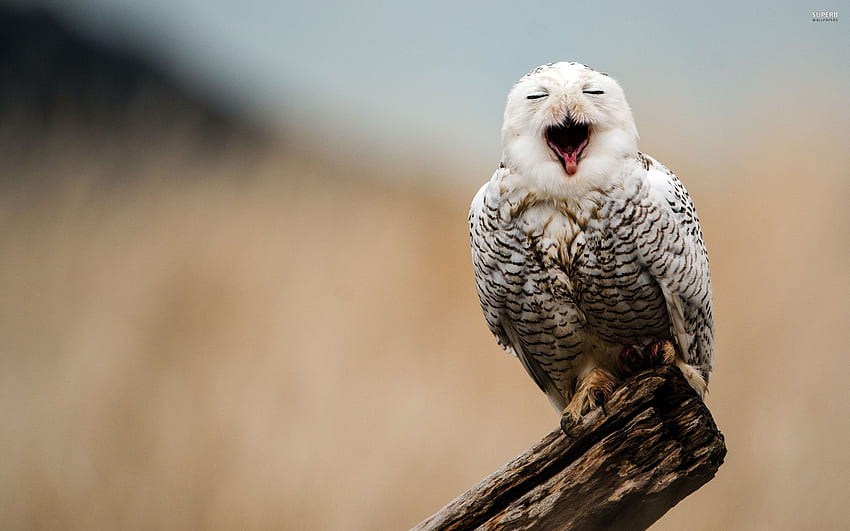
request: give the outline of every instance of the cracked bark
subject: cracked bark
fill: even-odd
[[[727,453],[724,440],[706,406],[687,383],[679,370],[672,366],[663,366],[632,376],[612,395],[606,406],[607,414],[598,409],[589,413],[571,430],[574,437],[567,437],[558,429],[545,436],[541,441],[416,526],[414,530],[506,529],[631,530],[646,529],[677,503],[713,478]]]

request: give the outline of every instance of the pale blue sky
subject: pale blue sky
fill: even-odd
[[[641,128],[659,108],[669,110],[671,128],[698,117],[708,142],[712,130],[740,118],[757,105],[775,105],[774,95],[806,99],[810,93],[813,112],[819,112],[817,101],[845,102],[850,91],[850,2],[829,0],[829,6],[798,1],[712,2],[700,6],[678,2],[444,2],[277,2],[269,0],[144,0],[78,0],[53,4],[113,42],[129,41],[191,81],[273,123],[301,123],[316,131],[334,131],[336,141],[378,150],[420,151],[427,148],[453,152],[460,144],[471,159],[498,157],[498,135],[504,98],[511,84],[531,67],[554,60],[577,60],[609,73],[623,84]],[[838,10],[840,23],[812,23],[812,9]],[[36,0],[15,0],[28,5]]]

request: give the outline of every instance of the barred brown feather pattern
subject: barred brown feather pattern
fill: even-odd
[[[570,401],[582,372],[592,367],[601,367],[614,374],[623,373],[617,358],[626,346],[643,346],[663,338],[675,341],[687,363],[697,366],[706,379],[712,360],[713,327],[707,257],[694,207],[678,179],[652,158],[640,154],[610,189],[595,190],[580,204],[547,199],[504,185],[513,170],[501,167],[475,197],[469,217],[472,254],[478,293],[488,326],[505,349],[514,352],[556,408],[561,409]]]

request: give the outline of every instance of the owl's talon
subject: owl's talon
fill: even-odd
[[[560,420],[560,427],[565,436],[574,440],[575,436],[569,429],[574,425],[574,419],[571,418],[569,414],[563,414]]]
[[[651,368],[666,365],[672,365],[675,361],[675,347],[671,341],[667,340],[660,340],[654,342],[642,349],[632,346],[625,347],[620,355],[620,362],[628,373],[635,374]]]
[[[595,407],[600,407],[605,415],[607,415],[606,402],[619,382],[613,375],[600,368],[594,368],[581,379],[575,393],[566,408],[562,412],[561,427],[567,436],[574,437],[569,429],[577,425],[585,414]]]
[[[644,358],[638,349],[632,345],[624,348],[620,356],[620,361],[628,373],[636,373],[642,371],[645,367],[645,362]]]
[[[606,406],[606,398],[605,394],[602,389],[597,389],[593,391],[593,396],[596,406],[600,407],[604,415],[607,416],[608,414]]]
[[[674,364],[676,359],[676,350],[674,344],[668,340],[662,340],[652,343],[647,349],[649,352],[649,360],[652,366],[661,366]]]

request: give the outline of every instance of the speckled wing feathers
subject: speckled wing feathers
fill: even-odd
[[[680,180],[669,169],[650,157],[641,155],[650,162],[647,177],[652,202],[662,214],[656,225],[669,224],[661,244],[654,243],[653,234],[646,234],[641,243],[641,258],[657,280],[665,296],[671,321],[672,331],[685,362],[696,367],[707,383],[714,362],[712,298],[708,257],[697,214],[692,201]]]

